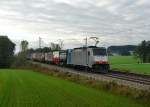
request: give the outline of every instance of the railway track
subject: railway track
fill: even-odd
[[[95,73],[85,71],[87,72],[84,71],[86,70],[79,70],[71,68],[57,66],[55,65],[51,65],[40,63],[34,62],[34,64],[41,64],[42,67],[47,67],[47,68],[52,70],[56,69],[64,72],[69,72],[74,74],[78,74],[84,76],[92,78],[99,80],[108,81],[115,81],[120,84],[122,85],[126,85],[137,88],[144,89],[150,89],[150,76],[148,75],[137,74],[124,72],[116,71],[110,71],[107,73]]]
[[[144,75],[139,76],[141,75],[138,75],[134,74],[136,75],[123,73],[118,73],[114,71],[115,72],[111,72],[104,74],[102,74],[108,77],[116,78],[119,79],[133,82],[146,85],[150,85],[150,78],[146,77],[142,76]]]
[[[132,73],[120,71],[114,71],[111,70],[107,73],[96,73],[94,74],[101,75],[108,77],[119,79],[123,80],[128,81],[134,82],[139,84],[148,85],[150,86],[150,76],[149,75],[139,74]],[[83,70],[79,70],[82,71],[83,73]],[[92,74],[94,73],[89,72]]]

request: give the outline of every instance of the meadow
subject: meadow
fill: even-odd
[[[122,71],[133,72],[143,74],[149,74],[150,76],[150,63],[148,64],[138,63],[141,62],[137,59],[136,59],[132,56],[109,56],[110,66],[111,64],[111,69],[124,70]]]
[[[137,101],[130,99],[130,98],[112,94],[108,92],[97,90],[93,88],[79,84],[74,83],[69,81],[60,79],[61,78],[54,77],[39,73],[26,70],[19,70],[5,69],[1,69],[0,72],[0,107],[143,107],[145,106]]]

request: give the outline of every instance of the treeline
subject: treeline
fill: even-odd
[[[42,53],[53,51],[61,50],[62,49],[62,45],[61,47],[60,44],[51,43],[50,47],[46,47],[34,49],[32,48],[26,50],[27,53],[40,52],[44,52]]]
[[[110,55],[114,55],[115,54],[125,56],[131,55],[133,51],[138,47],[134,45],[124,45],[122,46],[112,46],[108,47],[109,56]]]
[[[37,52],[35,53],[40,53],[43,52],[41,53],[49,52],[53,50],[61,50],[62,45],[61,47],[60,44],[51,43],[51,46],[49,47],[45,47],[41,48],[33,49],[32,48],[28,49],[28,43],[29,45],[28,41],[24,40],[20,42],[22,43],[20,45],[21,49],[20,52],[16,55],[15,56],[15,60],[12,65],[14,66],[12,67],[21,67],[28,66],[28,62],[27,59],[31,57],[31,54]]]

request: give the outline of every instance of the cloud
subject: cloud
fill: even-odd
[[[71,42],[66,39],[72,39],[76,38],[84,43],[83,39],[87,36],[97,36],[101,38],[100,43],[107,45],[134,44],[138,44],[142,40],[147,39],[145,40],[150,40],[150,18],[149,20],[150,14],[150,2],[147,0],[106,0],[73,0],[75,1],[67,0],[12,0],[14,1],[6,0],[0,0],[0,34],[7,34],[10,38],[18,40],[25,39],[31,41],[38,40],[39,35],[40,36],[47,39],[43,40],[47,43],[50,42],[55,41],[60,38],[65,40],[66,44],[67,45],[71,43],[77,45],[75,40]],[[39,45],[33,46],[35,47]]]

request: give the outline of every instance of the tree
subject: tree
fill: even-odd
[[[141,59],[141,60],[143,63],[150,62],[150,41],[145,41],[145,40],[141,42],[136,49],[134,53],[134,55],[140,59]]]
[[[61,50],[61,46],[59,44],[51,43],[51,49],[55,51],[60,50]]]
[[[61,50],[64,46],[64,41],[61,39],[59,39],[59,44],[56,45],[60,45],[59,46]]]
[[[5,68],[10,66],[12,62],[14,53],[15,45],[7,36],[0,36],[0,68]]]
[[[28,41],[24,40],[22,41],[21,42],[21,47],[20,45],[21,49],[21,52],[23,52],[27,51],[28,47]]]
[[[31,55],[32,52],[33,54],[34,50],[32,49],[28,49],[28,41],[24,40],[22,42],[21,40],[20,48],[21,46],[21,51],[17,54],[15,55],[14,60],[12,64],[12,67],[26,67],[24,66],[28,65],[28,63],[27,59],[30,59]]]

